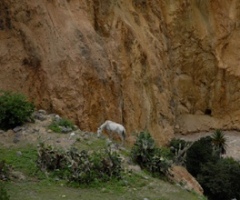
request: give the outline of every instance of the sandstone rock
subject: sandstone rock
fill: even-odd
[[[184,167],[180,166],[172,166],[170,170],[169,169],[169,173],[168,177],[173,181],[180,184],[181,186],[182,184],[184,188],[188,190],[192,190],[201,195],[203,195],[203,190],[199,183],[196,180]]]

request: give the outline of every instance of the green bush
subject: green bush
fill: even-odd
[[[0,129],[7,130],[23,124],[24,123],[30,118],[34,110],[34,105],[28,101],[24,95],[22,94],[10,92],[1,91],[0,94]]]
[[[210,161],[215,162],[219,159],[219,156],[216,155],[212,145],[212,141],[211,137],[207,136],[209,137],[204,137],[193,143],[191,147],[187,150],[186,159],[186,167],[189,172],[194,176],[197,177],[201,170],[201,165],[203,165]]]
[[[62,118],[60,118],[60,119],[52,121],[52,122],[49,126],[48,128],[53,131],[57,133],[68,132],[72,131],[73,129],[74,131],[74,124],[69,120]]]
[[[39,144],[38,151],[37,166],[42,170],[53,171],[62,170],[66,168],[67,164],[67,159],[64,151],[60,149],[56,149],[52,146],[45,146],[44,143],[40,143],[42,144]]]
[[[69,167],[70,173],[69,181],[74,182],[81,184],[84,183],[84,184],[88,184],[94,181],[107,181],[113,179],[120,179],[122,170],[121,165],[121,160],[119,156],[116,152],[111,152],[109,149],[104,152],[95,152],[91,154],[86,151],[83,151],[79,152],[75,150],[77,149],[72,149],[71,152],[73,160],[73,165]]]
[[[185,140],[173,138],[170,142],[170,144],[169,144],[173,152],[174,153],[175,153],[180,150],[182,150],[189,144],[191,143],[186,141]]]
[[[147,132],[140,132],[134,145],[132,149],[131,150],[131,156],[134,162],[138,163],[141,167],[141,168],[145,168],[150,162],[151,164],[151,160],[154,155],[155,151],[155,143],[153,139],[149,133]]]
[[[149,133],[147,132],[140,132],[134,145],[131,151],[131,157],[134,162],[138,164],[139,164],[142,169],[145,169],[153,174],[153,175],[158,176],[164,175],[167,171],[170,165],[168,158],[170,156],[169,153],[171,153],[156,147],[153,139]]]
[[[173,157],[174,163],[177,163],[175,164],[185,166],[186,162],[186,153],[188,149],[189,149],[192,144],[192,143],[181,139],[177,139],[173,138],[170,142],[170,147],[171,151],[174,155]]]
[[[55,149],[50,146],[46,147],[43,143],[39,146],[37,164],[39,168],[46,171],[51,172],[53,176],[57,176],[59,178],[67,178],[69,182],[81,184],[88,184],[94,181],[107,181],[115,178],[120,179],[122,170],[121,165],[121,161],[120,157],[116,152],[112,152],[109,148],[104,151],[94,152],[90,153],[84,150],[80,152],[77,148],[72,148],[66,151]]]
[[[211,162],[209,162],[202,166],[201,172],[198,176],[197,179],[199,183],[200,183],[204,190],[205,195],[207,195],[210,200],[221,200],[240,199],[240,164],[236,161],[235,161],[231,158],[227,158],[225,159],[220,159],[217,163]]]

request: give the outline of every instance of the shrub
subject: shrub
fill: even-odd
[[[70,163],[69,168],[70,174],[68,178],[70,182],[84,183],[88,184],[94,180],[95,176],[93,169],[92,171],[93,165],[93,164],[87,151],[83,151],[79,152],[78,151],[77,149],[71,149],[70,154],[71,154],[70,159]]]
[[[214,200],[216,199],[221,200],[240,199],[240,164],[236,161],[230,158],[225,158],[227,159],[220,159],[217,163],[209,162],[206,164],[202,166],[201,172],[198,176],[197,179],[203,188],[204,190],[205,195],[206,195],[210,198],[208,199]]]
[[[146,167],[151,161],[152,157],[154,156],[155,150],[155,145],[154,141],[151,136],[148,132],[140,132],[134,145],[131,151],[131,156],[134,162],[138,163],[141,167],[142,168]]]
[[[86,151],[83,151],[79,152],[75,149],[74,148],[71,152],[71,153],[73,157],[72,164],[69,168],[70,172],[70,175],[69,180],[80,184],[84,183],[88,184],[94,181],[107,181],[115,178],[120,179],[121,177],[121,170],[122,172],[121,164],[121,160],[119,156],[116,152],[111,152],[110,148],[104,152],[95,152],[91,154]]]
[[[184,140],[180,139],[174,139],[176,138],[172,139],[170,143],[170,147],[171,151],[174,155],[173,159],[176,164],[179,165],[185,166],[186,162],[186,153],[188,149],[189,149],[192,144],[191,142],[188,142]]]
[[[10,92],[6,92],[2,91],[0,93],[0,128],[4,130],[6,130],[21,125],[27,121],[31,116],[34,110],[34,105],[31,103],[27,101],[26,97],[22,94]]]
[[[209,137],[204,137],[193,143],[191,147],[187,150],[186,159],[186,167],[189,172],[194,176],[197,177],[197,174],[200,173],[201,167],[201,165],[203,165],[210,161],[215,162],[220,158],[216,155],[212,145],[212,141],[211,137],[207,136]]]
[[[138,136],[136,141],[131,151],[131,155],[132,159],[135,163],[139,164],[141,168],[145,169],[153,174],[153,175],[158,176],[164,175],[167,171],[170,165],[170,163],[167,158],[163,158],[163,153],[169,156],[166,150],[160,150],[162,149],[156,147],[154,141],[151,136],[148,132],[141,132]]]
[[[147,166],[147,170],[148,170],[155,176],[159,177],[166,174],[169,167],[170,167],[171,163],[167,158],[162,155],[162,149],[158,148],[156,148],[153,156],[150,160],[150,162]]]
[[[59,133],[66,133],[71,131],[74,130],[74,125],[71,121],[66,119],[60,118],[60,119],[52,121],[52,123],[50,124],[48,128],[53,131]]]
[[[117,179],[121,178],[121,172],[122,172],[120,156],[115,152],[113,152],[109,149],[104,151],[94,152],[90,153],[84,150],[80,152],[77,148],[72,148],[66,151],[61,150],[57,150],[50,146],[46,147],[43,143],[39,146],[37,164],[40,169],[52,172],[60,178],[67,178],[69,182],[74,182],[80,184],[88,184],[96,180],[99,181],[107,181],[117,177]]]
[[[191,143],[186,141],[185,140],[173,138],[170,142],[170,144],[169,144],[173,152],[174,153],[175,153],[180,150],[182,150],[189,144]]]
[[[56,175],[60,178],[65,178],[66,171],[67,167],[67,158],[63,150],[59,149],[56,149],[52,146],[45,146],[44,143],[40,143],[38,148],[37,167],[43,171],[51,171],[55,173],[52,175]]]

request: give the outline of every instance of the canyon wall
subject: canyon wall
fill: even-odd
[[[107,119],[121,123],[126,126],[129,142],[136,132],[143,130],[149,130],[158,143],[165,144],[174,136],[174,132],[187,133],[215,128],[230,129],[240,129],[238,103],[240,99],[240,72],[238,65],[240,58],[238,51],[240,47],[240,3],[236,0],[215,1],[191,0],[51,0],[33,1],[23,0],[1,0],[0,5],[0,68],[0,89],[17,91],[25,93],[35,104],[39,108],[60,114],[75,121],[82,130],[95,132],[98,126]]]

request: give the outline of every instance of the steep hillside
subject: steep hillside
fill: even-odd
[[[1,42],[0,55],[0,88],[24,92],[34,101],[37,106],[63,115],[76,121],[80,128],[90,131],[96,131],[97,127],[107,119],[122,123],[127,127],[128,135],[137,130],[148,129],[159,143],[165,143],[172,137],[175,131],[184,133],[213,128],[220,128],[231,129],[240,127],[238,114],[240,111],[237,105],[240,98],[239,81],[240,73],[238,68],[239,58],[237,51],[240,46],[238,40],[240,32],[239,15],[240,3],[235,0],[218,1],[183,0],[175,1],[153,0],[37,0],[29,1],[1,0],[0,5],[0,38]]]

